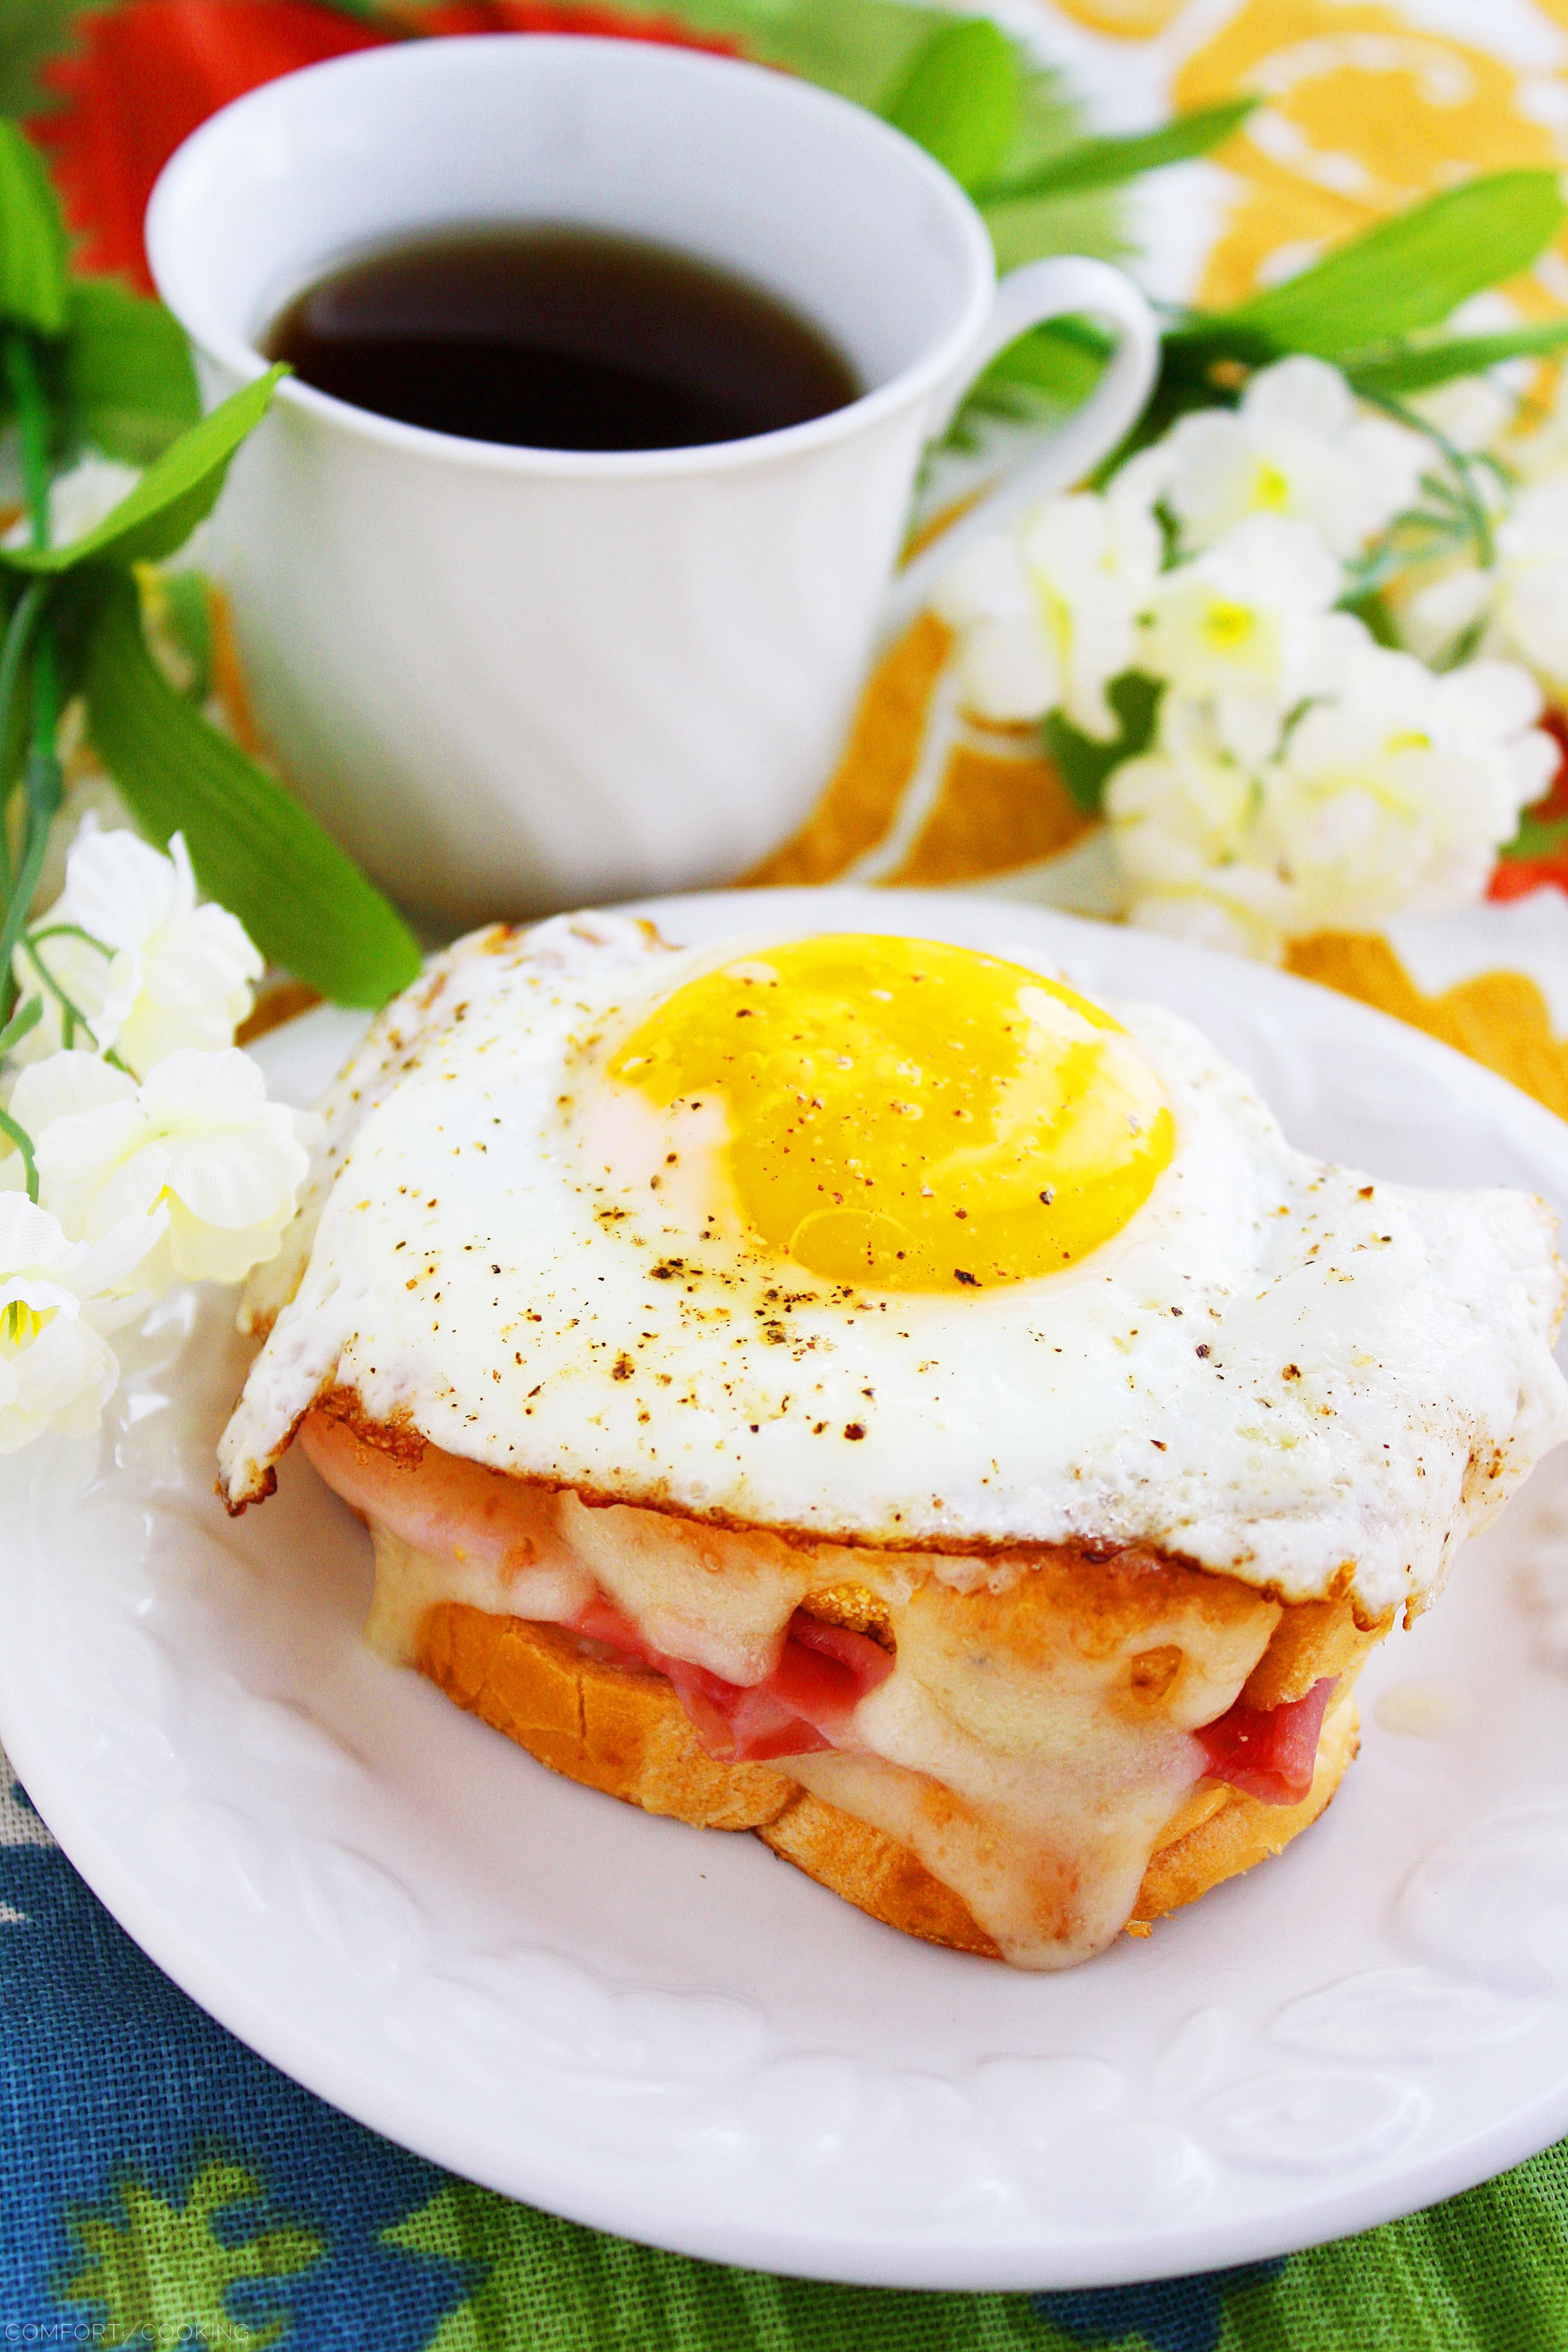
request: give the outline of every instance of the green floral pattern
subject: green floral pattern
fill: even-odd
[[[289,2315],[280,2312],[263,2324],[250,2325],[230,2302],[231,2291],[243,2284],[275,2284],[307,2269],[325,2252],[325,2241],[300,2227],[274,2227],[232,2242],[215,2226],[225,2214],[262,2201],[258,2177],[241,2165],[214,2159],[201,2168],[184,2203],[172,2203],[132,2178],[119,2180],[108,2210],[72,2208],[67,2220],[69,2232],[84,2261],[62,2286],[61,2300],[69,2306],[101,2306],[109,2331],[100,2340],[114,2347],[143,2341],[152,2352],[198,2341],[211,2349],[233,2347],[233,2352],[266,2352],[289,2332]]]

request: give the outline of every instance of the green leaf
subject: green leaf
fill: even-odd
[[[200,708],[212,693],[214,648],[211,590],[206,577],[195,570],[143,574],[144,599],[190,669],[189,681],[178,689]]]
[[[89,737],[141,826],[160,845],[182,830],[202,889],[238,917],[261,951],[336,1003],[376,1007],[418,975],[420,949],[399,916],[310,814],[167,682],[145,646],[134,585],[109,574],[102,601],[88,633],[80,667]]]
[[[1477,178],[1380,223],[1284,283],[1253,296],[1207,323],[1245,326],[1261,333],[1279,348],[1331,358],[1441,323],[1467,299],[1526,269],[1556,236],[1568,213],[1554,171],[1515,170]]]
[[[15,122],[0,117],[0,322],[20,327],[49,340],[64,333],[68,320],[68,243],[59,203],[41,156]]]
[[[1521,817],[1516,835],[1499,850],[1500,858],[1510,861],[1541,861],[1555,856],[1568,841],[1568,818],[1543,820],[1526,811]]]
[[[1148,133],[1086,139],[1020,176],[1004,176],[986,184],[980,192],[981,202],[990,205],[1116,185],[1145,173],[1210,152],[1242,124],[1258,102],[1255,97],[1248,97],[1184,115]]]
[[[1354,388],[1367,397],[1384,398],[1422,391],[1459,377],[1481,373],[1508,360],[1552,352],[1568,343],[1568,318],[1559,318],[1516,329],[1449,340],[1346,361],[1346,373]]]
[[[942,26],[919,52],[881,107],[885,119],[928,151],[965,189],[977,189],[991,176],[1016,140],[1022,114],[1022,76],[1015,47],[989,18],[978,16]]]
[[[227,399],[163,453],[132,490],[95,529],[62,548],[0,550],[0,562],[14,571],[51,574],[67,572],[84,563],[126,565],[137,562],[159,562],[176,551],[216,504],[234,453],[261,418],[286,368],[281,363]]]
[[[1059,711],[1048,715],[1043,725],[1044,746],[1074,802],[1089,814],[1099,815],[1110,774],[1122,762],[1145,751],[1152,739],[1164,683],[1140,672],[1127,670],[1110,682],[1106,695],[1120,727],[1117,737],[1108,741],[1089,736],[1071,724]]]
[[[1050,410],[1069,410],[1080,405],[1097,385],[1113,345],[1110,338],[1087,320],[1066,318],[1044,323],[1018,339],[993,362],[968,394],[963,413],[965,420],[979,413],[1026,420]]]
[[[1360,594],[1344,597],[1339,607],[1361,620],[1376,644],[1389,649],[1400,649],[1400,639],[1392,611],[1383,594],[1374,588]]]
[[[69,332],[61,349],[58,394],[68,411],[77,438],[89,442],[108,456],[139,467],[153,463],[201,418],[201,404],[186,338],[163,304],[142,298],[111,278],[73,278],[69,291]]]

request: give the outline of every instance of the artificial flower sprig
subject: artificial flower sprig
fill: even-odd
[[[1186,414],[1094,490],[1045,501],[1013,531],[973,543],[950,574],[941,606],[957,631],[963,698],[976,717],[1005,724],[1043,719],[1047,747],[1075,795],[1106,819],[1125,909],[1136,921],[1277,961],[1290,940],[1325,929],[1370,929],[1397,912],[1438,910],[1475,900],[1559,767],[1562,747],[1540,724],[1548,698],[1568,691],[1568,430],[1558,414],[1521,432],[1516,404],[1495,393],[1509,428],[1479,447],[1456,441],[1454,407],[1403,424],[1357,400],[1344,374],[1322,360],[1298,354],[1253,373],[1236,405]]]
[[[264,964],[236,918],[198,898],[181,837],[164,856],[127,830],[100,832],[89,818],[68,856],[60,899],[25,929],[14,950],[11,978],[17,1005],[4,1037],[9,1064],[0,1074],[0,1454],[13,1451],[51,1428],[77,1437],[90,1434],[120,1376],[112,1339],[175,1282],[202,1278],[234,1283],[276,1251],[307,1169],[308,1118],[268,1098],[259,1066],[232,1043]]]

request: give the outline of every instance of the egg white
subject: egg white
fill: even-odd
[[[1431,1592],[1458,1541],[1568,1430],[1568,1390],[1550,1353],[1564,1281],[1545,1205],[1520,1192],[1437,1194],[1384,1184],[1296,1152],[1249,1083],[1183,1020],[1151,1004],[1109,1004],[1158,1073],[1177,1121],[1177,1150],[1148,1200],[1118,1237],[1063,1273],[1028,1283],[934,1296],[837,1286],[758,1249],[692,1182],[651,1188],[647,1150],[605,1148],[604,1059],[655,1001],[719,958],[713,950],[670,952],[643,923],[590,915],[462,940],[379,1019],[322,1107],[327,1136],[300,1217],[247,1305],[253,1326],[272,1325],[221,1447],[225,1490],[237,1507],[262,1492],[301,1414],[328,1385],[357,1391],[363,1412],[498,1468],[738,1524],[949,1552],[1070,1538],[1155,1545],[1296,1601],[1349,1587],[1369,1616]],[[767,948],[756,934],[725,944],[721,960]]]

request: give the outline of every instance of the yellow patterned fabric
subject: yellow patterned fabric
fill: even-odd
[[[1263,103],[1203,171],[1222,189],[1209,237],[1179,292],[1209,306],[1229,303],[1293,270],[1369,223],[1473,173],[1518,165],[1568,164],[1568,0],[1241,0],[1221,14],[1209,0],[1037,0],[1036,30],[1042,53],[1061,58],[1094,108],[1120,123],[1130,78],[1153,116],[1249,93]],[[947,686],[949,634],[928,615],[887,654],[869,684],[840,766],[802,831],[747,878],[782,884],[856,878],[887,885],[992,884],[1027,875],[1038,898],[1096,910],[1079,852],[1093,830],[1026,733],[976,730],[963,718]],[[1568,1045],[1554,1036],[1542,989],[1522,972],[1481,973],[1438,995],[1423,993],[1385,940],[1331,934],[1296,944],[1292,969],[1407,1020],[1469,1053],[1568,1117]],[[1521,317],[1548,316],[1568,306],[1568,236],[1505,292]]]
[[[1266,103],[1222,155],[1240,186],[1195,290],[1201,302],[1233,302],[1271,277],[1283,257],[1298,263],[1384,215],[1478,172],[1563,161],[1563,128],[1541,118],[1539,92],[1548,76],[1526,70],[1485,47],[1489,11],[1476,0],[1472,42],[1429,30],[1416,10],[1347,0],[1247,0],[1194,52],[1171,81],[1172,101],[1184,110],[1246,91],[1258,93]],[[1555,312],[1567,278],[1562,245],[1536,270],[1509,289],[1523,313]],[[1568,5],[1558,0],[1558,21],[1568,24]]]

